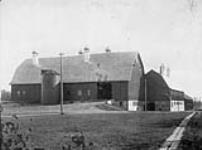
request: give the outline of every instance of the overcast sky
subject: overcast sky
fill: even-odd
[[[0,80],[1,88],[9,89],[9,84],[16,68],[23,60],[31,57],[31,53],[34,49],[39,52],[39,57],[56,57],[60,51],[65,52],[66,56],[77,54],[79,50],[86,46],[90,47],[91,53],[99,53],[104,52],[105,47],[109,46],[112,52],[125,51],[139,51],[147,72],[151,69],[159,71],[159,67],[161,63],[167,64],[171,70],[170,80],[172,81],[174,88],[179,88],[192,96],[202,96],[202,0],[2,0],[0,3],[0,44],[1,76]]]

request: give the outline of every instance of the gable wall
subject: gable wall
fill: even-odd
[[[131,63],[132,70],[131,75],[131,80],[129,81],[128,88],[128,95],[130,100],[142,100],[144,95],[144,68],[140,58],[140,56],[136,58],[135,58],[133,66]]]
[[[163,79],[160,75],[156,73],[151,72],[146,75],[147,83],[147,100],[148,102],[153,101],[169,101],[170,99],[170,90],[169,88]]]

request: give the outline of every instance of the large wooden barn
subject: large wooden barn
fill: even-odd
[[[143,88],[144,84],[144,67],[140,56],[138,52],[114,52],[106,51],[105,53],[95,54],[89,54],[89,50],[75,56],[63,57],[63,80],[64,102],[85,101],[113,100],[129,110],[135,110],[136,108],[137,102],[142,99],[144,92]],[[28,103],[55,104],[59,103],[60,95],[60,57],[50,58],[42,58],[38,59],[37,53],[33,52],[33,58],[25,60],[16,70],[11,83],[12,100],[17,101],[22,101]]]
[[[159,73],[153,70],[150,70],[145,76],[147,83],[147,110],[154,111],[156,110],[161,111],[180,111],[189,110],[193,109],[193,99],[185,94],[184,92],[177,90],[171,88],[166,81],[163,76]]]

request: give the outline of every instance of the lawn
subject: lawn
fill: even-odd
[[[175,127],[181,122],[183,118],[189,114],[185,112],[176,113],[162,112],[132,112],[130,113],[111,113],[103,114],[105,113],[97,114],[71,114],[46,116],[34,117],[24,117],[20,118],[21,124],[21,128],[25,130],[31,127],[33,132],[31,134],[31,138],[34,144],[39,147],[43,147],[47,149],[55,150],[59,150],[64,143],[70,143],[71,135],[82,131],[85,137],[85,143],[93,143],[97,150],[101,149],[122,150],[129,150],[133,149],[137,150],[142,149],[156,150],[172,132]],[[2,120],[5,122],[11,119],[5,118]]]
[[[179,147],[180,150],[188,149],[189,150],[201,150],[202,148],[202,113],[197,112],[194,117],[193,116],[187,126],[182,138],[182,140]]]

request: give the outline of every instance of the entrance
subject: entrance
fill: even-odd
[[[146,110],[155,111],[155,103],[148,103],[147,108],[148,109]]]
[[[111,83],[107,82],[100,82],[98,83],[97,84],[97,98],[100,99],[111,99],[112,97],[112,88]]]

